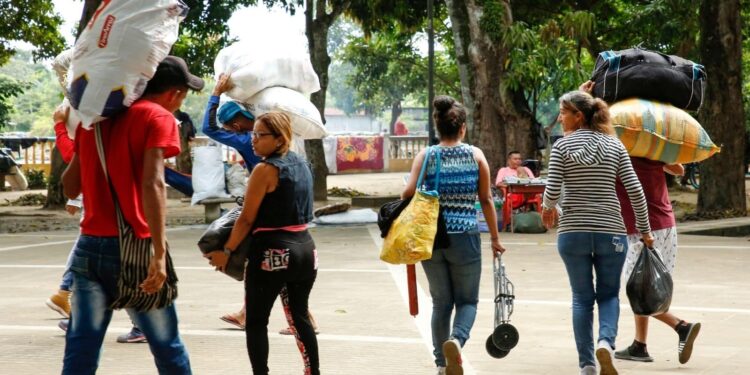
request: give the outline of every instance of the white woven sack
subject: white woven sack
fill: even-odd
[[[126,1],[104,1],[79,37],[75,45],[73,58],[68,76],[69,99],[81,118],[84,128],[89,128],[91,124],[125,109],[141,96],[148,82],[153,76],[158,65],[168,54],[178,35],[178,25],[187,13],[188,7],[179,0],[130,0]]]
[[[79,124],[81,120],[77,113],[71,106],[68,98],[64,98],[61,104],[62,108],[70,107],[71,108],[69,112],[66,124],[66,128],[68,135],[71,139],[75,138],[76,129]]]
[[[317,75],[314,70],[307,52],[303,47],[296,48],[290,47],[285,43],[280,43],[274,39],[257,38],[250,42],[239,42],[222,49],[216,57],[214,67],[217,81],[221,73],[230,75],[234,87],[225,94],[236,101],[245,102],[262,90],[269,87],[280,86],[294,90],[306,95],[319,91],[320,87]]]
[[[238,164],[232,164],[226,172],[226,177],[227,189],[230,195],[236,197],[244,197],[247,188],[248,180],[247,170]]]
[[[225,174],[224,163],[222,157],[222,147],[215,145],[201,146],[192,148],[193,157],[192,184],[194,192],[191,199],[191,204],[194,205],[207,198],[225,198],[229,196],[225,191]]]
[[[69,98],[68,86],[68,72],[72,61],[74,49],[70,48],[62,52],[56,56],[52,63],[52,68],[56,75],[58,79],[58,83],[61,85],[65,98]]]
[[[326,136],[327,132],[320,116],[320,112],[310,101],[307,97],[296,91],[283,87],[270,87],[263,90],[249,99],[244,104],[248,111],[256,116],[273,111],[280,111],[289,115],[292,123],[292,128],[294,135],[303,139],[319,139]]]

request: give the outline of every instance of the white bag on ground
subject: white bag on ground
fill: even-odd
[[[323,139],[323,144],[325,160],[329,173],[333,174],[337,174],[337,162],[336,164],[337,151],[338,137],[334,136],[328,136]]]
[[[320,113],[307,97],[296,91],[283,87],[269,87],[259,92],[244,103],[246,109],[256,116],[273,111],[280,111],[289,115],[292,123],[292,128],[294,135],[303,139],[319,139],[324,137],[328,134],[324,125],[323,125]]]
[[[247,188],[248,178],[245,168],[244,168],[238,164],[232,164],[226,172],[227,188],[231,196],[238,197],[244,197]]]
[[[129,106],[141,96],[149,79],[154,75],[157,66],[168,54],[178,35],[178,24],[186,16],[188,8],[179,0],[130,0],[124,1],[103,2],[92,19],[81,34],[75,45],[73,58],[68,76],[69,84],[69,99],[81,118],[84,127],[89,128],[92,123],[112,115]]]
[[[376,212],[368,208],[356,209],[340,213],[322,216],[313,219],[313,223],[321,225],[335,225],[360,224],[377,223],[378,215]]]
[[[226,198],[230,196],[225,192],[225,173],[221,147],[217,146],[201,146],[192,148],[193,156],[192,183],[194,192],[191,199],[191,204],[194,205],[207,198]]]
[[[214,65],[217,81],[220,74],[224,73],[230,75],[234,87],[226,93],[231,98],[243,103],[265,88],[276,86],[285,87],[307,95],[320,90],[320,86],[317,75],[314,70],[308,54],[303,45],[296,47],[278,41],[275,34],[273,38],[256,38],[249,42],[239,42],[222,49],[216,57]]]

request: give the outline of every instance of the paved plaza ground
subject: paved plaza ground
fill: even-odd
[[[319,339],[322,374],[434,374],[429,333],[430,302],[426,279],[418,266],[421,314],[414,318],[408,314],[404,267],[389,266],[378,259],[380,240],[375,225],[312,228],[320,256],[320,272],[309,304],[322,330]],[[750,277],[748,273],[749,237],[712,237],[681,234],[672,311],[682,318],[704,324],[690,363],[681,366],[677,361],[677,335],[661,323],[652,321],[648,347],[656,362],[650,364],[615,361],[621,374],[742,374],[750,373]],[[517,298],[512,321],[521,334],[518,346],[504,359],[493,359],[485,352],[484,344],[493,327],[493,291],[487,235],[483,235],[485,253],[478,314],[471,338],[464,350],[466,374],[578,374],[577,359],[572,332],[569,288],[565,272],[556,250],[554,233],[529,235],[503,233],[502,241],[509,250],[504,258],[508,274],[515,285]],[[47,297],[56,290],[67,255],[76,237],[75,230],[18,234],[0,234],[0,338],[0,374],[60,374],[64,343],[63,332],[56,327],[60,316],[43,305]],[[195,245],[205,226],[179,226],[170,228],[168,235],[180,282],[180,296],[177,301],[181,332],[190,352],[194,374],[231,374],[250,373],[243,333],[218,320],[219,315],[240,309],[243,292],[241,284],[209,268]],[[114,337],[130,329],[125,312],[117,312],[109,329],[101,359],[100,374],[156,374],[147,344],[117,344]],[[275,333],[285,325],[278,302],[270,318],[270,367],[273,374],[301,374],[301,360],[292,338]],[[632,316],[623,290],[618,347],[629,344],[634,334]],[[750,220],[743,218],[723,222],[718,225],[750,225]],[[711,223],[681,224],[681,232],[699,226],[716,225]]]

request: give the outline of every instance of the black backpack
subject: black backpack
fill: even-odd
[[[685,110],[697,111],[702,106],[706,75],[705,68],[701,65],[677,56],[673,56],[638,48],[633,48],[620,51],[609,51],[601,52],[597,58],[594,71],[591,78],[594,83],[592,95],[610,103],[633,97],[667,103]]]

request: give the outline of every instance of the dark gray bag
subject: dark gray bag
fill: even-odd
[[[673,292],[673,281],[666,267],[654,248],[648,248],[644,245],[628,280],[626,288],[628,298],[634,314],[638,315],[649,316],[658,315],[667,312],[670,306]]]
[[[204,255],[216,250],[222,250],[228,240],[235,223],[241,214],[242,206],[231,209],[223,215],[210,224],[198,242],[198,247]],[[231,254],[224,272],[229,276],[239,281],[244,280],[244,274],[252,236],[248,235]]]

